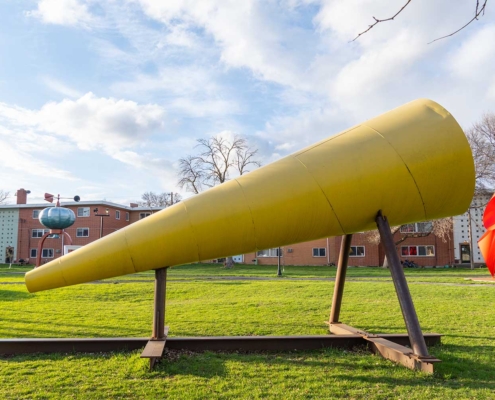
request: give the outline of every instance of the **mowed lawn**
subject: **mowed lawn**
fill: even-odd
[[[486,270],[435,269],[406,271],[423,331],[443,333],[442,345],[429,350],[442,361],[433,376],[411,371],[362,350],[357,352],[334,350],[265,354],[173,353],[150,374],[146,360],[139,359],[139,352],[84,354],[44,354],[0,358],[0,398],[10,399],[109,398],[260,398],[451,399],[495,399],[495,284],[474,284],[465,278],[489,276]],[[247,266],[226,270],[217,266],[194,265],[170,269],[167,290],[167,321],[171,336],[284,335],[325,334],[334,284],[329,278],[335,276],[335,267],[285,267],[283,278],[275,278],[276,267]],[[80,285],[30,295],[22,284],[24,268],[10,269],[0,266],[0,338],[38,337],[78,337],[149,336],[152,322],[153,273],[143,273],[97,283]],[[388,270],[377,268],[349,268],[341,318],[342,322],[376,333],[406,332]]]

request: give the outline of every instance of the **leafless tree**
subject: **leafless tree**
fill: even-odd
[[[196,194],[197,194],[205,188],[209,188],[223,183],[229,179],[231,173],[242,175],[249,172],[249,167],[254,166],[258,167],[262,165],[256,158],[258,150],[249,146],[247,140],[241,136],[236,136],[231,140],[225,138],[221,136],[214,136],[207,139],[197,139],[198,144],[194,147],[199,151],[196,155],[189,155],[179,160],[179,177],[178,186]],[[233,265],[232,257],[227,257],[226,266],[230,269]]]
[[[3,191],[5,190],[0,190],[0,204],[4,204],[8,198],[9,196],[9,192]]]
[[[179,160],[180,169],[179,172],[180,179],[178,183],[179,187],[183,188],[196,194],[207,188],[223,183],[229,179],[230,173],[234,172],[240,175],[247,173],[250,166],[255,166],[259,167],[261,163],[255,159],[258,150],[249,146],[245,138],[236,135],[232,141],[220,136],[214,136],[208,139],[197,139],[198,144],[196,147],[200,152],[196,155],[189,155]]]
[[[179,193],[167,192],[161,193],[161,194],[150,191],[151,192],[145,192],[141,197],[142,201],[138,202],[138,205],[151,208],[156,207],[164,207],[162,208],[168,207],[181,201],[183,199]]]
[[[475,165],[476,187],[478,191],[495,185],[495,113],[485,113],[479,122],[475,123],[466,133],[471,147]]]
[[[480,16],[484,16],[488,0],[482,0],[480,4],[480,0],[476,0],[476,4],[474,16],[465,24],[461,27],[455,31],[451,33],[435,39],[428,43],[429,44],[434,42],[454,35],[462,30],[476,20],[478,20]],[[367,29],[358,34],[352,41],[356,40],[361,36],[369,31],[378,24],[383,22],[392,21],[413,1],[411,0],[407,0],[405,4],[392,16],[388,18],[380,19],[373,16],[374,22],[373,24],[369,25]]]
[[[196,194],[200,193],[203,189],[204,173],[199,161],[193,156],[189,155],[179,160],[179,176],[181,177],[178,183],[179,187],[184,188],[188,191],[192,192]]]

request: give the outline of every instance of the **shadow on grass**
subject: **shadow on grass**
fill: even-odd
[[[391,362],[372,355],[361,348],[351,351],[339,349],[326,349],[314,351],[272,352],[246,353],[197,352],[166,350],[166,358],[157,364],[153,373],[145,373],[147,360],[142,360],[142,373],[147,375],[147,379],[161,379],[176,376],[190,375],[210,379],[216,377],[227,377],[235,373],[231,372],[233,364],[238,364],[235,368],[236,372],[259,370],[261,374],[269,370],[274,374],[286,374],[288,370],[298,374],[312,374],[316,371],[323,371],[334,380],[342,379],[349,382],[370,385],[384,384],[391,387],[400,386],[408,386],[412,389],[424,387],[444,387],[452,389],[482,389],[495,390],[495,367],[489,354],[495,354],[495,346],[478,346],[468,347],[449,345],[432,348],[432,352],[439,353],[442,363],[437,364],[434,376],[406,370],[403,366],[396,366]],[[132,352],[120,352],[116,353],[47,354],[23,355],[7,358],[9,363],[20,363],[42,360],[58,361],[70,358],[76,360],[103,360],[114,354],[124,354],[123,363],[132,363],[135,356]],[[484,354],[485,358],[481,361],[476,354]]]
[[[97,336],[106,338],[110,337],[140,337],[144,336],[140,327],[134,327],[125,326],[123,321],[121,326],[110,325],[103,325],[96,322],[94,326],[90,326],[82,324],[62,322],[58,319],[53,329],[44,329],[39,327],[40,323],[37,319],[30,320],[28,317],[16,319],[10,318],[1,318],[2,323],[12,323],[18,326],[15,339],[20,337],[25,338],[89,338],[99,334],[94,331],[105,332]],[[77,336],[74,335],[74,330],[77,330]],[[108,332],[115,332],[115,335]]]
[[[0,289],[0,301],[14,301],[29,298],[33,296],[30,293],[18,291]]]
[[[225,364],[229,362],[239,362],[243,364],[260,364],[280,367],[281,371],[292,367],[305,368],[325,368],[331,374],[346,380],[369,384],[386,384],[391,386],[404,385],[413,387],[434,386],[444,386],[452,388],[486,389],[495,390],[495,365],[490,362],[483,362],[442,353],[442,363],[436,366],[436,373],[432,376],[405,370],[398,375],[397,371],[405,367],[395,366],[392,362],[381,359],[377,356],[370,356],[368,352],[361,350],[354,352],[345,351],[334,349],[326,349],[321,351],[308,352],[239,354],[206,352],[180,356],[178,360],[162,362],[157,371],[167,375],[194,375],[209,378],[215,376],[223,376],[227,374]],[[469,348],[470,352],[494,351],[494,347],[484,346]],[[450,351],[462,353],[466,353],[466,348],[453,346],[448,346]]]

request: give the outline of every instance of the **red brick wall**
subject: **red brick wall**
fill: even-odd
[[[75,213],[76,217],[75,223],[65,231],[71,236],[73,245],[84,245],[92,242],[100,238],[100,231],[101,217],[94,216],[93,208],[99,207],[99,213],[104,213],[107,207],[109,210],[109,217],[103,217],[103,227],[102,236],[105,236],[128,225],[131,223],[125,220],[125,214],[126,210],[121,208],[108,207],[104,205],[96,206],[82,206],[71,206],[65,207],[70,209]],[[19,211],[19,219],[18,258],[28,259],[30,255],[30,249],[37,248],[41,238],[32,238],[32,229],[46,229],[37,218],[32,218],[33,210],[42,210],[42,208],[32,208],[21,208]],[[44,243],[44,248],[54,248],[54,259],[63,255],[62,240],[47,238]],[[90,215],[87,217],[77,217],[77,207],[90,207]],[[76,237],[77,228],[89,228],[89,237]],[[116,210],[120,210],[120,220],[116,219]],[[65,245],[69,244],[65,237],[64,242]],[[31,264],[35,262],[35,259],[30,259]]]
[[[445,242],[433,235],[425,237],[408,238],[396,246],[401,260],[407,259],[416,263],[421,266],[439,266],[453,263],[454,255],[452,240]],[[321,239],[282,247],[282,252],[281,263],[284,265],[327,265],[327,263],[333,263],[337,264],[341,245],[342,237],[333,237],[328,239]],[[370,244],[365,234],[358,233],[353,235],[351,246],[365,246],[365,253],[364,257],[349,257],[349,266],[378,266],[383,265],[384,257],[384,252],[381,245]],[[426,257],[414,256],[401,256],[401,247],[410,245],[431,245],[435,246],[435,255]],[[258,265],[273,265],[277,264],[277,257],[257,257],[258,261]],[[328,257],[313,257],[313,248],[326,248]],[[256,257],[255,253],[246,253],[244,259],[246,264],[252,264]],[[399,232],[393,237],[397,243],[402,237]],[[290,248],[293,252],[288,252]]]

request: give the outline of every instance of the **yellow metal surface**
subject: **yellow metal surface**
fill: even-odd
[[[474,165],[467,139],[454,118],[442,107],[433,101],[421,99],[402,106],[259,169],[192,197],[26,274],[26,284],[29,291],[34,292],[142,271],[239,254],[321,238],[375,229],[375,216],[380,209],[392,225],[396,225],[460,214],[468,208],[474,192]]]

